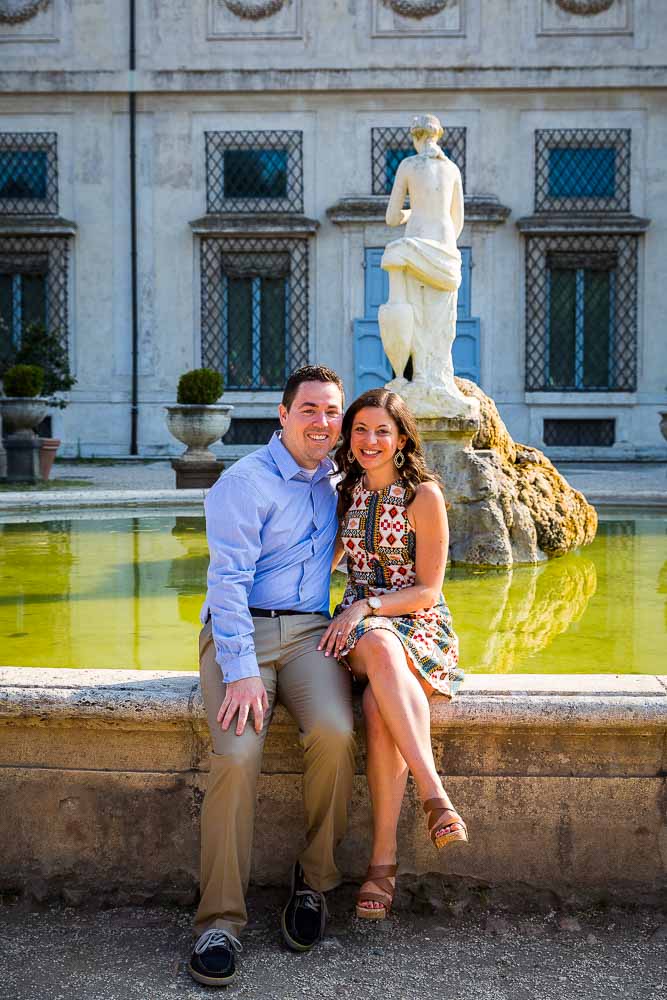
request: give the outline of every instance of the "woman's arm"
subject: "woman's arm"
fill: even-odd
[[[340,525],[336,535],[333,552],[332,563],[332,572],[336,570],[344,554],[344,548],[341,536]]]
[[[390,197],[386,212],[386,223],[390,226],[398,226],[408,223],[412,210],[403,208],[407,192],[407,178],[405,166],[405,161],[401,161],[396,173]]]
[[[463,228],[464,222],[464,199],[461,176],[460,172],[457,167],[456,176],[453,189],[451,207],[451,214],[454,225],[456,238],[458,239]]]
[[[392,617],[430,608],[439,602],[446,567],[449,536],[446,508],[442,492],[436,483],[428,482],[420,485],[409,509],[409,517],[416,534],[415,584],[381,596],[382,608],[377,612],[371,612],[381,616]],[[369,611],[366,599],[355,602],[334,618],[325,632],[319,646],[328,653],[335,653],[343,645],[349,633]]]

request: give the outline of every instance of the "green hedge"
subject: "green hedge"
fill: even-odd
[[[177,400],[178,404],[190,404],[209,405],[217,402],[223,391],[223,379],[219,372],[205,367],[187,372],[181,376],[178,383]]]

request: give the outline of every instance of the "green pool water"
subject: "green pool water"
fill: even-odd
[[[203,517],[169,513],[147,516],[107,512],[77,518],[0,524],[0,664],[18,666],[196,670],[198,616],[204,593],[208,558]],[[506,571],[448,568],[445,592],[461,642],[461,663],[466,671],[550,673],[667,673],[667,513],[620,510],[602,515],[597,539],[588,548],[535,567],[521,567]],[[333,574],[332,601],[339,596],[344,582],[342,574]]]

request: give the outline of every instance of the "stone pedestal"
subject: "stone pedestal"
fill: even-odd
[[[6,436],[4,440],[7,458],[7,481],[14,482],[34,483],[42,480],[40,465],[40,439],[32,432],[20,432]]]
[[[472,442],[480,427],[478,418],[417,418],[418,427],[425,448],[427,463],[442,479],[449,507],[448,512],[450,531],[450,556],[454,563],[509,567],[516,562],[536,563],[546,558],[538,547],[535,526],[525,506],[517,501],[513,482],[503,469],[499,456],[492,450],[473,450]]]
[[[191,460],[180,458],[171,460],[171,465],[176,473],[176,489],[208,489],[216,482],[224,467],[224,461],[220,459],[206,460]]]

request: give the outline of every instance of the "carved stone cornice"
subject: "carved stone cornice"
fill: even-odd
[[[50,4],[52,0],[0,0],[0,23],[11,24],[18,24],[29,20],[36,16],[39,12],[46,9]]]
[[[448,7],[456,6],[459,0],[381,0],[384,4],[396,13],[404,17],[420,19],[438,14]]]
[[[302,215],[282,213],[251,214],[237,213],[209,213],[189,223],[194,235],[203,236],[242,237],[268,236],[283,237],[313,237],[319,227],[319,222]]]
[[[77,224],[60,216],[0,216],[0,237],[13,236],[74,236],[77,231]]]
[[[556,5],[567,13],[584,16],[592,16],[603,12],[611,8],[616,0],[555,0]]]
[[[286,4],[288,0],[222,0],[222,2],[229,11],[240,18],[248,20],[260,20],[278,13]]]
[[[331,222],[337,225],[357,225],[369,223],[385,223],[385,217],[389,196],[375,195],[373,196],[343,198],[327,209],[326,213]],[[465,224],[474,224],[499,225],[504,223],[511,212],[510,208],[502,204],[493,195],[465,196]]]
[[[524,236],[541,236],[567,233],[574,234],[612,234],[641,235],[648,229],[651,220],[626,213],[555,213],[545,212],[519,218],[515,225]]]

